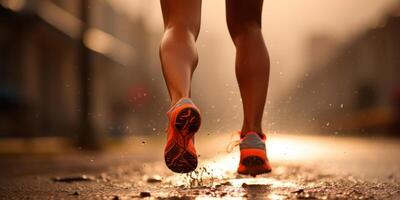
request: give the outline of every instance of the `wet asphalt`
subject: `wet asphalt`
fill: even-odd
[[[199,137],[196,141],[198,148],[200,164],[195,172],[187,174],[174,174],[165,167],[162,156],[163,138],[132,138],[127,140],[117,148],[95,153],[76,151],[72,152],[45,154],[5,154],[0,156],[0,199],[139,199],[143,198],[154,199],[312,199],[400,199],[400,140],[392,138],[365,138],[330,136],[276,134],[270,136],[267,145],[269,156],[273,165],[273,172],[255,177],[242,176],[235,173],[238,160],[238,149],[228,154],[225,149],[231,138],[229,134]]]

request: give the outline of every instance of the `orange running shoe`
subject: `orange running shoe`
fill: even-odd
[[[196,151],[194,145],[194,135],[199,129],[201,122],[201,118],[199,110],[189,98],[182,98],[167,112],[167,116],[169,119],[169,124],[167,130],[167,141],[164,152],[164,156],[167,167],[173,171],[179,173],[187,173],[192,171],[196,169],[197,165],[197,156]]]
[[[240,161],[239,166],[237,172],[240,174],[255,176],[260,174],[267,173],[271,172],[271,166],[267,157],[265,144],[266,136],[263,134],[259,134],[255,132],[248,132],[242,137],[239,144],[240,150]]]

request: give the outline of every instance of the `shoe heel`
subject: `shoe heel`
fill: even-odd
[[[261,158],[257,156],[251,156],[244,158],[241,162],[244,166],[249,167],[256,167],[261,166],[265,164],[265,161]]]
[[[239,164],[238,173],[248,175],[255,176],[259,174],[267,173],[271,172],[271,167],[268,160],[266,156],[265,150],[255,149],[244,149],[246,150],[241,150],[241,159]]]
[[[168,146],[168,149],[165,149],[164,157],[167,167],[173,171],[179,173],[187,173],[192,171],[196,169],[198,163],[196,154],[195,149],[189,150],[189,143],[193,139],[195,133],[200,129],[201,119],[199,111],[195,107],[187,106],[183,108],[178,108],[181,110],[176,110],[177,113],[173,119],[174,124],[174,128],[177,133],[178,134],[174,134],[173,138]]]
[[[201,124],[201,119],[199,111],[197,109],[189,107],[190,108],[183,108],[177,115],[175,121],[175,128],[181,133],[185,135],[192,134],[196,133],[199,129]]]

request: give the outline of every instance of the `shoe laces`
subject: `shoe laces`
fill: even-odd
[[[238,135],[239,135],[240,137],[241,133],[240,131],[236,132],[235,132],[231,134],[230,142],[228,144],[226,148],[226,152],[229,153],[231,153],[234,149],[235,147],[236,149],[237,145],[238,147],[241,141],[240,139],[234,139],[234,137]]]

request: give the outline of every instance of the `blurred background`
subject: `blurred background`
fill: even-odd
[[[110,141],[123,141],[135,138],[165,138],[164,129],[167,122],[165,114],[169,106],[169,98],[162,75],[158,54],[158,47],[163,31],[162,15],[158,0],[0,0],[0,151],[29,150],[31,141],[66,141],[72,146],[88,149],[100,149]],[[361,0],[327,0],[323,1],[305,0],[264,1],[263,31],[271,59],[271,78],[263,125],[266,133],[311,134],[335,136],[400,136],[400,2],[396,0],[365,1]],[[240,97],[234,74],[234,60],[235,50],[228,33],[225,21],[225,1],[204,1],[202,8],[202,20],[200,36],[197,42],[200,60],[193,82],[193,98],[203,112],[202,134],[211,135],[228,133],[240,129],[242,117]]]

